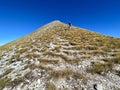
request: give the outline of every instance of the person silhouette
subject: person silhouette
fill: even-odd
[[[69,22],[68,25],[68,29],[70,30],[71,29],[72,23]]]

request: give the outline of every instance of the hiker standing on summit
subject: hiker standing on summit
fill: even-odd
[[[68,26],[69,31],[70,30],[72,25],[69,21]]]

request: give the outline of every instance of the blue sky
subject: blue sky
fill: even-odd
[[[96,32],[120,38],[120,0],[0,0],[0,45],[4,44],[11,41],[21,37],[32,32],[45,24],[54,20],[59,20],[65,23],[70,22],[72,22],[73,25],[91,30],[95,32]]]

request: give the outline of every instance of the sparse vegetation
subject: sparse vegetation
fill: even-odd
[[[60,55],[58,54],[53,52],[47,51],[46,51],[42,54],[45,55],[49,55],[54,57],[58,57]]]
[[[71,61],[72,59],[68,57],[68,56],[63,54],[59,54],[59,58],[60,57],[67,62]]]
[[[32,52],[39,52],[39,49],[35,48],[34,49],[33,47]]]
[[[31,69],[35,69],[36,67],[37,66],[33,63],[34,64],[29,64],[24,67],[24,69],[30,68]]]
[[[78,43],[72,41],[68,43],[70,43],[70,45],[78,45]]]
[[[93,74],[95,73],[100,74],[102,74],[102,71],[104,73],[105,72],[113,70],[112,69],[113,63],[112,62],[106,63],[93,62],[92,65],[92,67],[88,68],[87,71]]]
[[[15,53],[17,53],[22,54],[28,50],[28,48],[24,48],[22,49],[21,49]]]
[[[22,75],[23,74],[18,73],[16,76],[18,77]]]
[[[120,64],[120,53],[119,52],[114,54],[113,53],[113,58],[104,58],[103,61],[107,62],[111,62],[116,64]]]
[[[43,63],[41,63],[36,67],[42,69],[46,69],[47,68],[45,64]]]
[[[57,90],[70,90],[68,88],[62,87],[64,88],[60,88]]]
[[[27,53],[25,56],[26,58],[31,59],[35,58],[39,58],[41,56],[39,54],[31,53]]]
[[[52,78],[57,78],[58,79],[63,77],[68,76],[72,73],[72,70],[68,69],[65,69],[61,70],[57,70],[59,71],[55,70],[51,71],[51,76],[50,74],[51,78],[54,77]]]
[[[99,48],[96,46],[88,45],[84,47],[86,50],[97,50]]]
[[[69,48],[70,47],[64,49],[68,50],[79,50],[83,49],[83,46],[81,45],[76,45],[76,46]]]
[[[114,89],[116,90],[120,90],[120,88],[116,88],[118,89]]]
[[[33,56],[31,57],[34,58],[39,58],[41,56],[39,54],[33,53],[29,55]]]
[[[104,55],[108,54],[104,51],[100,50],[93,50],[95,51],[91,51],[90,54],[95,56],[96,55]]]
[[[10,82],[9,82],[8,86],[10,86],[14,87],[25,81],[24,78],[20,77],[16,79]]]
[[[43,63],[49,63],[56,64],[60,61],[58,60],[56,60],[44,58],[40,58],[39,61]]]
[[[66,77],[67,80],[70,80],[68,78],[71,76],[76,79],[84,79],[85,81],[85,77],[79,72],[75,72],[72,70],[65,68],[66,69],[58,70],[52,70],[49,78],[59,79],[62,78]]]
[[[74,62],[76,62],[74,61],[79,59],[72,59],[67,56],[68,55],[54,53],[52,52],[47,52],[43,54],[46,55],[50,55],[55,57],[59,57],[63,59],[64,60],[69,63]]]
[[[112,58],[112,61],[117,64],[120,64],[120,56],[116,56],[115,58]]]
[[[11,58],[7,60],[10,62],[8,63],[14,63],[15,61],[15,59]]]
[[[32,73],[32,71],[27,72],[24,76],[24,79],[29,79],[30,80],[34,79]]]
[[[105,46],[101,48],[104,52],[110,52],[111,50],[111,48],[107,45],[105,45]]]
[[[7,69],[1,76],[0,74],[0,78],[1,78],[7,75],[12,72],[13,68],[11,68]]]
[[[116,76],[117,74],[120,78],[120,71],[116,70],[115,73],[116,71]]]
[[[9,83],[11,79],[6,77],[2,79],[0,79],[0,90],[4,90],[2,89]]]
[[[52,82],[48,82],[47,84],[46,82],[46,89],[44,90],[57,90],[57,88]]]
[[[26,54],[25,57],[31,59],[32,59],[32,55],[30,54]]]
[[[16,61],[21,61],[20,54],[16,53],[16,54],[12,56],[12,57],[8,59],[9,63],[14,63]]]
[[[73,78],[77,79],[81,79],[86,80],[85,76],[80,73],[81,72],[75,71],[77,72],[73,72]]]
[[[58,52],[60,52],[61,45],[57,45],[56,47],[55,45],[55,50]]]
[[[2,74],[0,76],[0,90],[2,90],[5,86],[9,85],[12,87],[16,86],[22,83],[26,83],[28,82],[24,80],[28,78],[31,82],[37,78],[39,78],[39,77],[32,74],[35,72],[31,72],[36,70],[37,73],[41,73],[40,78],[44,78],[45,81],[49,80],[54,82],[47,82],[46,85],[46,90],[70,90],[67,88],[63,87],[57,87],[55,82],[59,81],[59,80],[63,79],[68,83],[70,81],[74,80],[76,84],[77,83],[82,82],[81,84],[82,84],[87,81],[88,78],[85,77],[88,72],[93,74],[100,75],[104,75],[101,77],[108,77],[107,76],[103,76],[109,71],[114,74],[120,76],[120,71],[118,70],[114,70],[113,66],[120,64],[120,39],[114,38],[99,34],[86,30],[74,27],[70,30],[69,31],[63,23],[63,25],[52,27],[54,28],[49,28],[46,26],[20,39],[14,41],[6,45],[0,47],[0,60],[6,58],[8,59],[4,59],[9,62],[5,65],[9,65],[11,66],[12,64],[16,65],[16,62],[21,61],[21,64],[22,63],[20,68],[18,67],[19,72],[16,73],[17,69],[14,72],[17,78],[15,80],[7,78],[7,75],[11,73],[13,70],[12,68],[8,69],[7,70],[5,66],[6,71]],[[27,69],[28,67],[31,71],[27,73],[22,74],[21,71]],[[54,49],[50,49],[49,47],[50,43],[51,43],[55,44]],[[85,76],[79,71],[84,70],[81,72],[84,72]],[[27,65],[23,69],[22,67],[23,65]],[[92,64],[89,68],[90,62],[92,62]],[[81,61],[85,61],[85,63],[81,63]],[[89,60],[89,61],[87,64],[87,60]],[[83,71],[86,70],[86,69],[87,68],[87,71]],[[20,76],[25,75],[22,77]]]
[[[89,55],[84,55],[79,58],[81,59],[89,59],[93,56]]]
[[[4,75],[6,75],[12,72],[13,68],[11,68],[7,69],[4,73]]]

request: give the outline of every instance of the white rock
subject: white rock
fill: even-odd
[[[103,90],[102,84],[98,84],[97,86],[97,90]]]
[[[21,88],[19,87],[17,87],[17,90],[21,90]]]
[[[35,66],[36,64],[38,66],[40,63],[37,59],[35,62]]]
[[[55,49],[55,45],[52,43],[50,43],[49,49]]]
[[[102,84],[95,84],[94,89],[95,90],[103,90]]]
[[[37,83],[40,84],[40,79],[39,80],[38,78]]]

